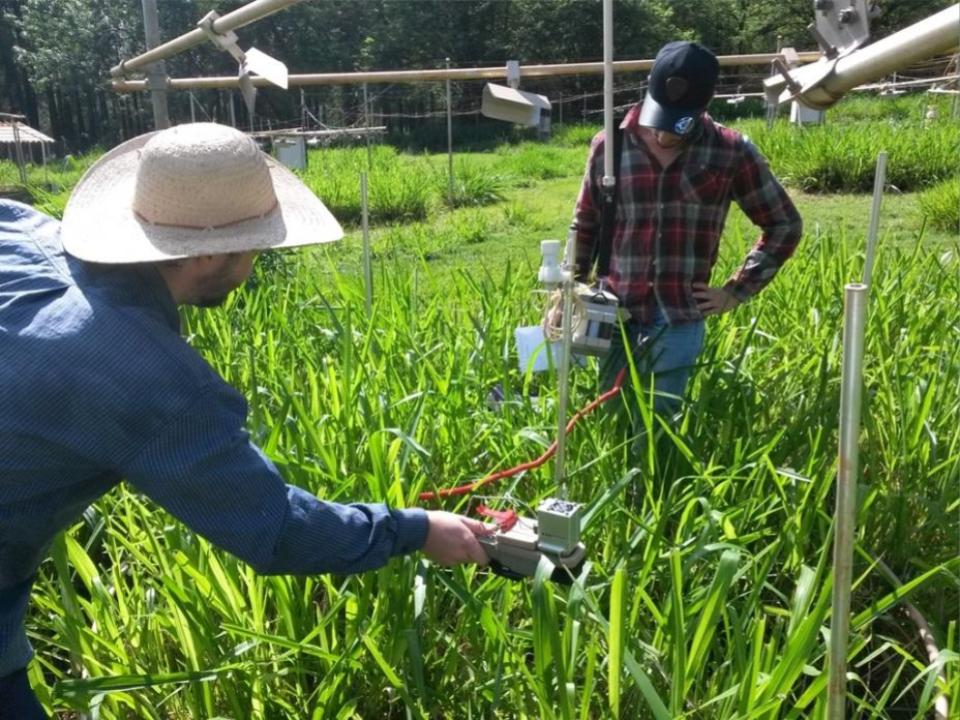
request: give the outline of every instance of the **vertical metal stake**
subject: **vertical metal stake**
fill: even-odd
[[[14,119],[12,124],[15,149],[16,161],[20,177],[21,185],[26,188],[27,182],[27,176],[23,151],[19,129],[19,121]]]
[[[860,421],[862,394],[862,371],[864,348],[864,331],[868,294],[868,286],[852,283],[845,286],[845,311],[844,322],[836,511],[834,520],[833,586],[828,687],[828,720],[844,720],[845,712],[846,678],[850,604],[856,512],[856,489],[858,472]]]
[[[555,462],[555,480],[560,498],[565,498],[567,494],[565,467],[565,447],[567,416],[567,408],[569,392],[569,371],[572,333],[573,291],[575,282],[573,276],[573,257],[565,260],[565,269],[569,269],[569,275],[562,282],[560,288],[562,295],[562,335],[561,352],[558,373],[558,423]],[[547,351],[553,353],[552,348],[548,346]],[[567,251],[572,247],[568,241]]]
[[[451,89],[451,82],[448,76],[446,82],[447,135],[448,145],[448,200],[451,207],[453,206],[454,188],[453,155],[452,140],[452,112]],[[450,59],[448,56],[445,61],[446,69],[450,70]]]
[[[368,100],[368,87],[367,83],[363,83],[363,100],[364,116],[365,138],[367,153],[367,166],[368,172],[372,167],[372,153],[370,141],[370,124]]]
[[[166,82],[165,62],[160,61],[150,65],[148,69],[148,83],[151,88],[151,96],[154,119],[155,130],[165,129],[170,127],[167,99],[167,92],[163,87]],[[157,0],[142,0],[142,9],[144,17],[144,25],[146,48],[150,50],[160,44],[160,31],[157,7]]]
[[[865,265],[862,280],[862,284],[869,286],[871,282],[872,272],[875,256],[875,248],[878,235],[881,206],[885,182],[886,165],[888,156],[886,151],[881,151],[877,157],[871,214],[867,241]]]
[[[363,250],[364,279],[365,287],[365,307],[368,318],[372,315],[372,301],[373,297],[372,286],[372,266],[369,228],[367,172],[360,172],[360,183],[362,218]]]

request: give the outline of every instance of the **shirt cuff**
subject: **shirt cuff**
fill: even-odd
[[[390,511],[396,523],[396,540],[393,555],[404,555],[420,550],[425,544],[429,527],[429,521],[426,511],[418,508],[411,509],[394,509]]]
[[[743,303],[751,299],[754,293],[750,289],[747,283],[742,280],[736,280],[730,279],[722,288],[735,298],[739,303]]]

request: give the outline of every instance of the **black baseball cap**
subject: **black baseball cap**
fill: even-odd
[[[719,72],[719,62],[711,51],[697,43],[685,41],[674,41],[663,46],[657,54],[650,74],[647,92],[641,107],[638,124],[682,136],[687,135],[696,127],[714,92]]]

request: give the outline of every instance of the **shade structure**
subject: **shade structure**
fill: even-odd
[[[17,123],[16,132],[19,136],[19,140],[16,136],[14,129],[14,123],[6,122],[0,122],[0,143],[14,143],[19,141],[21,143],[54,143],[55,141],[41,132],[22,123]]]

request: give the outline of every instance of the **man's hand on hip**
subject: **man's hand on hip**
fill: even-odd
[[[448,566],[469,562],[484,565],[489,561],[485,551],[475,536],[492,534],[496,529],[477,520],[443,511],[428,511],[429,527],[426,541],[422,550],[427,557],[441,565]]]
[[[693,283],[693,295],[703,316],[719,314],[730,311],[739,304],[739,300],[724,288],[714,288],[702,283]]]

